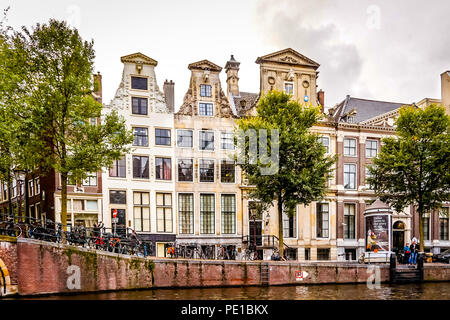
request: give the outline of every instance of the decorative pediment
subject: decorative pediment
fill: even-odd
[[[197,62],[192,63],[188,65],[188,69],[191,70],[195,69],[196,70],[207,70],[212,71],[221,72],[222,69],[223,68],[205,59]]]
[[[399,109],[396,109],[391,111],[377,116],[366,120],[359,123],[362,125],[384,127],[388,127],[392,128],[395,127],[395,122],[397,118],[399,113]]]
[[[157,66],[157,61],[139,52],[137,53],[136,53],[124,56],[121,57],[121,62],[124,63],[130,63],[143,64],[148,65]]]
[[[316,69],[320,66],[320,64],[294,50],[289,48],[279,51],[257,58],[256,63],[260,64],[266,62],[272,62],[285,64],[303,66],[307,66],[312,67]]]

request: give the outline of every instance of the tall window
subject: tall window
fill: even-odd
[[[199,131],[199,146],[200,150],[214,151],[214,132],[210,131]]]
[[[193,180],[193,159],[178,159],[178,181],[192,182]]]
[[[148,111],[148,99],[146,98],[132,97],[132,114],[145,115],[147,115]]]
[[[29,188],[28,192],[29,192],[28,196],[30,197],[34,195],[34,180],[32,179],[28,181],[28,188]]]
[[[125,155],[123,158],[118,160],[114,160],[113,165],[110,170],[109,172],[109,176],[112,177],[116,177],[125,178],[126,176],[126,160]]]
[[[373,176],[370,171],[368,167],[366,167],[365,170],[365,178],[366,180],[365,184],[368,185],[369,190],[373,190],[373,185],[368,182],[368,179],[373,177]]]
[[[126,204],[126,191],[116,190],[110,190],[109,195],[110,193],[110,203],[113,204]]]
[[[294,84],[291,82],[285,82],[284,85],[284,89],[285,93],[290,94],[294,94]]]
[[[366,140],[366,158],[373,158],[377,156],[377,148],[378,142],[375,140]]]
[[[155,131],[155,144],[158,145],[163,145],[170,146],[171,144],[171,138],[170,129],[160,129],[156,128]]]
[[[235,181],[235,162],[230,160],[222,160],[221,163],[220,167],[221,171],[221,182],[224,183],[234,183]]]
[[[211,103],[199,103],[199,115],[202,116],[213,116],[213,104]]]
[[[356,189],[356,165],[354,164],[344,164],[344,188],[347,189]]]
[[[330,258],[330,249],[328,248],[317,248],[317,260],[329,260]]]
[[[214,234],[215,230],[215,194],[200,194],[200,234]]]
[[[203,97],[211,97],[211,85],[209,85],[201,84],[200,87],[200,96]]]
[[[355,204],[344,204],[344,239],[355,239]]]
[[[39,195],[40,193],[40,178],[35,178],[36,194]]]
[[[97,186],[97,174],[96,172],[94,173],[88,173],[86,178],[84,179],[82,184],[85,186]]]
[[[180,233],[183,234],[194,234],[194,212],[193,193],[181,193],[178,195],[179,203],[179,207]]]
[[[181,130],[177,130],[177,146],[180,147],[185,147],[192,148],[193,146],[193,130],[183,130],[179,129]]]
[[[138,77],[132,76],[131,79],[131,88],[133,89],[144,90],[148,90],[148,79],[143,77]]]
[[[133,156],[133,178],[139,178],[148,179],[149,177],[149,164],[148,160],[149,160],[148,156]]]
[[[199,159],[199,181],[202,182],[214,182],[215,165],[214,160],[206,159]]]
[[[325,136],[321,136],[320,138],[319,136],[319,140],[326,149],[326,152],[329,153],[329,147],[330,141],[329,137]]]
[[[165,158],[157,157],[155,158],[156,172],[156,179],[161,180],[171,180],[171,159],[169,158]]]
[[[440,240],[449,240],[449,208],[447,207],[443,208],[442,207],[439,211],[439,215],[440,235]]]
[[[345,138],[344,141],[344,156],[356,156],[356,139]]]
[[[134,138],[133,145],[136,146],[148,146],[148,128],[136,127],[132,129],[134,130],[133,131]]]
[[[157,232],[173,232],[172,225],[172,193],[156,193],[157,225]]]
[[[221,132],[221,149],[224,150],[234,150],[235,146],[234,145],[234,140],[233,133],[231,132]]]
[[[134,216],[134,229],[137,231],[145,231],[150,232],[150,213],[149,192],[133,192]]]
[[[236,231],[236,199],[235,195],[231,194],[221,194],[221,216],[222,234],[234,234]]]
[[[317,205],[317,209],[316,213],[317,221],[316,228],[317,234],[317,238],[328,238],[329,236],[329,204],[327,203],[318,203]]]
[[[430,216],[429,212],[425,212],[427,213],[424,213],[422,218],[423,224],[423,234],[424,240],[430,240],[430,225],[429,220],[430,222]]]
[[[295,209],[292,215],[293,216],[289,216],[285,210],[283,210],[283,236],[286,238],[295,238],[297,235],[296,226],[297,228],[296,215],[296,211]]]

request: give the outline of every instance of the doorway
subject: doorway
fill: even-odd
[[[393,225],[393,248],[394,252],[398,253],[399,251],[403,250],[405,243],[405,226],[404,222],[400,221],[396,221]]]

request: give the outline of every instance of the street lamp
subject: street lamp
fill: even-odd
[[[18,193],[17,191],[18,201],[18,217],[20,222],[22,222],[22,211],[21,213],[22,205],[22,186],[24,187],[25,203],[25,215],[27,216],[29,212],[28,207],[28,189],[26,184],[27,180],[26,173],[28,173],[24,170],[19,169],[15,168],[13,171],[14,173],[15,179],[17,183]],[[24,176],[24,179],[22,179],[22,176]]]

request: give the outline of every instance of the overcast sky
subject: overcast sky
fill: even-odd
[[[25,1],[21,0],[0,0],[0,9],[11,7],[8,16],[8,23],[14,27],[31,26],[38,22],[45,22],[50,18],[66,19],[70,24],[78,28],[85,39],[93,39],[96,52],[95,69],[103,74],[104,103],[110,103],[120,82],[122,71],[121,56],[139,51],[157,60],[156,77],[161,90],[165,79],[175,80],[176,108],[180,106],[189,83],[190,75],[186,65],[196,61],[207,59],[223,67],[232,53],[240,63],[240,91],[259,92],[259,67],[255,62],[257,57],[289,47],[320,63],[318,86],[325,91],[325,105],[330,107],[339,102],[348,94],[356,97],[407,103],[416,102],[425,97],[440,98],[440,73],[450,69],[450,1],[398,0],[394,1],[360,0],[230,0],[223,1],[187,0],[158,1],[154,0],[103,1],[81,0],[64,1],[60,0]],[[222,87],[226,91],[225,76],[222,71]]]

